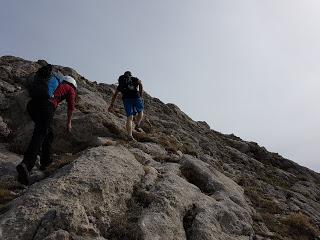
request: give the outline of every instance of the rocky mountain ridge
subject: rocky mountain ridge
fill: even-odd
[[[38,68],[47,63],[43,60],[34,62],[11,56],[2,56],[0,60],[0,207],[0,239],[162,239],[205,239],[233,240],[252,239],[318,239],[320,223],[320,175],[274,153],[270,153],[264,148],[253,142],[247,142],[233,135],[227,135],[214,131],[204,122],[194,121],[173,104],[165,104],[145,93],[146,118],[142,126],[144,133],[133,133],[138,142],[125,142],[125,117],[120,100],[115,104],[119,111],[111,113],[105,111],[111,99],[115,86],[102,83],[91,82],[69,67],[55,66],[55,70],[75,78],[79,86],[72,134],[65,134],[66,107],[64,103],[56,112],[54,125],[56,136],[53,147],[56,154],[54,163],[45,174],[35,169],[35,183],[28,187],[20,186],[16,180],[15,166],[19,162],[32,134],[33,125],[25,111],[25,106],[28,100],[27,88]]]

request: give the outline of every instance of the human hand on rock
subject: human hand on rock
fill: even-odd
[[[71,122],[67,124],[67,132],[70,133],[71,133],[71,131],[72,127]]]

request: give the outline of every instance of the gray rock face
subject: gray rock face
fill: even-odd
[[[10,130],[6,123],[4,122],[2,117],[0,115],[0,137],[4,137],[5,138],[9,136],[10,132]]]
[[[146,117],[142,125],[143,133],[133,133],[138,142],[125,142],[125,116],[120,98],[115,104],[117,110],[112,113],[106,111],[116,86],[91,82],[69,67],[54,66],[55,71],[74,76],[79,86],[72,133],[68,135],[65,130],[66,118],[66,103],[60,105],[56,112],[54,120],[55,138],[53,146],[56,160],[45,174],[34,169],[33,176],[39,176],[31,186],[24,187],[17,183],[15,166],[20,162],[33,130],[33,124],[25,110],[29,98],[26,90],[38,68],[47,63],[43,60],[33,62],[10,56],[0,57],[0,239],[46,240],[61,239],[99,239],[190,240],[231,240],[274,239],[285,240],[318,239],[320,222],[320,175],[265,149],[254,142],[247,142],[233,135],[224,135],[213,130],[204,122],[195,122],[173,104],[165,104],[145,93]]]
[[[252,226],[252,221],[250,215],[250,210],[242,207],[229,198],[227,191],[221,191],[218,198],[202,193],[199,188],[179,176],[169,172],[157,180],[149,192],[153,200],[143,212],[139,225],[142,230],[144,239],[248,239],[253,233]],[[239,191],[239,195],[244,198],[243,194]],[[227,187],[222,184],[223,187]]]
[[[107,230],[111,226],[113,218],[126,212],[127,208],[126,203],[132,196],[133,189],[135,184],[139,183],[141,178],[144,174],[142,166],[137,162],[132,154],[124,148],[120,147],[98,147],[90,150],[77,159],[73,164],[58,171],[55,176],[42,181],[31,186],[25,194],[12,202],[10,210],[5,213],[0,217],[1,229],[3,239],[39,239],[52,238],[53,235],[65,236],[65,232],[61,232],[62,229],[75,236],[83,236],[93,239],[97,239],[102,236],[107,236]]]

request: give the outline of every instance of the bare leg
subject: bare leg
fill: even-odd
[[[127,117],[126,127],[128,135],[128,136],[132,136],[132,128],[133,116],[128,116],[130,117]]]
[[[136,126],[139,127],[140,127],[141,122],[143,118],[143,111],[139,113],[138,114],[136,118]]]

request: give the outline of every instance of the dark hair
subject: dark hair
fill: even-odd
[[[123,74],[127,76],[132,76],[131,72],[129,71],[127,71]]]
[[[39,77],[46,78],[50,76],[52,72],[52,70],[53,68],[51,64],[48,64],[38,69],[37,73]]]

